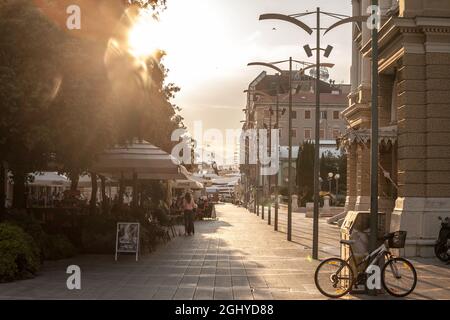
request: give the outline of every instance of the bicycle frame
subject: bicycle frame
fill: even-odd
[[[362,261],[358,263],[354,255],[353,250],[351,245],[349,245],[350,249],[350,255],[346,262],[350,264],[352,261],[356,269],[356,274],[354,274],[354,279],[358,279],[359,275],[366,272],[367,269],[371,266],[378,264],[378,263],[382,257],[387,257],[385,258],[390,259],[392,255],[386,246],[384,242],[379,247],[367,255]],[[398,272],[395,265],[391,265],[392,270],[396,277],[399,277]],[[360,272],[360,267],[366,263],[364,270]],[[339,269],[337,273],[341,271]]]

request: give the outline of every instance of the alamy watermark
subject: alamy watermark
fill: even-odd
[[[244,130],[238,129],[227,129],[223,131],[215,128],[204,130],[202,121],[194,122],[192,135],[189,135],[186,129],[177,129],[172,133],[171,140],[177,143],[172,150],[171,154],[173,158],[184,164],[201,164],[208,161],[208,150],[202,148],[209,143],[213,144],[215,148],[215,157],[222,160],[223,165],[231,165],[236,164],[236,160],[241,164],[261,164],[261,175],[274,175],[279,171],[280,129],[248,129]],[[236,146],[239,146],[239,159],[235,158]]]
[[[66,273],[71,275],[67,278],[66,285],[68,290],[81,290],[81,269],[79,266],[75,265],[71,265],[67,267]]]

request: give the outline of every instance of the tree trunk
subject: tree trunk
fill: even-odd
[[[20,170],[16,170],[14,171],[13,172],[13,179],[14,183],[13,192],[13,202],[12,207],[16,209],[26,209],[26,193],[25,180],[26,176],[25,172],[24,172]]]
[[[72,193],[75,192],[78,188],[79,177],[79,173],[78,171],[76,172],[71,172],[69,175],[69,177],[71,181],[70,190]]]
[[[96,173],[91,172],[90,175],[91,176],[92,190],[90,202],[90,214],[93,215],[96,213],[97,196],[98,186],[97,181],[97,177]]]
[[[133,191],[132,206],[134,209],[138,208],[139,200],[139,191],[137,174],[135,173],[133,173]]]
[[[7,176],[6,167],[4,162],[0,160],[0,222],[4,219],[6,211],[5,205],[6,205],[6,196],[7,188],[6,190]]]
[[[102,208],[102,212],[103,214],[107,214],[108,213],[109,205],[109,199],[107,198],[106,191],[106,180],[104,176],[100,176],[101,184],[101,190]]]
[[[119,194],[118,205],[120,209],[123,205],[123,199],[125,191],[125,186],[123,172],[121,175],[121,178],[119,182]]]

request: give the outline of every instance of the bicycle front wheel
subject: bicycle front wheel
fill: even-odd
[[[417,283],[417,275],[416,271],[414,267],[408,260],[401,258],[393,258],[388,261],[384,266],[382,272],[382,282],[383,286],[388,293],[393,296],[398,297],[404,297],[410,294],[414,289]]]
[[[353,276],[353,272],[349,264],[344,260],[337,258],[330,258],[321,262],[317,268],[315,274],[315,283],[318,290],[324,295],[331,298],[338,298],[343,296],[349,292],[352,286],[354,277]]]

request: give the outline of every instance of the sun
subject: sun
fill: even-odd
[[[137,57],[147,57],[153,55],[159,51],[165,49],[165,42],[163,28],[160,22],[151,14],[143,12],[137,18],[128,35],[128,46],[131,54]]]

